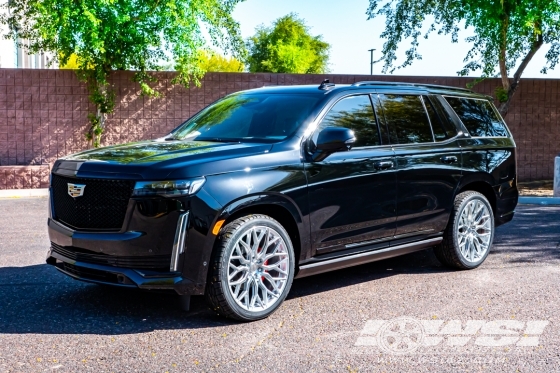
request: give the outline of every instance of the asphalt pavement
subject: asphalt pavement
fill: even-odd
[[[0,372],[314,372],[560,372],[560,206],[521,205],[513,221],[497,229],[493,249],[485,263],[478,269],[470,271],[449,270],[440,265],[431,250],[297,280],[286,302],[268,319],[251,323],[238,323],[219,318],[208,310],[202,297],[193,297],[191,312],[181,311],[177,297],[171,294],[143,292],[82,283],[65,277],[44,262],[49,243],[46,230],[47,198],[0,199]]]

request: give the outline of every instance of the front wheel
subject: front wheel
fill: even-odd
[[[287,232],[277,221],[266,215],[249,215],[233,221],[223,228],[217,240],[213,253],[206,292],[206,299],[212,309],[220,315],[238,320],[249,321],[261,319],[270,315],[279,307],[286,297],[293,281],[295,260],[293,247]]]
[[[495,226],[493,212],[489,202],[483,194],[473,191],[466,191],[457,195],[455,201],[448,225],[445,231],[442,243],[434,248],[434,252],[439,261],[444,265],[460,269],[472,269],[481,265],[487,257],[491,247],[493,240]]]

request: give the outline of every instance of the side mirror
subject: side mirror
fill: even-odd
[[[316,142],[313,147],[313,161],[321,161],[334,152],[347,151],[351,149],[352,145],[356,140],[356,138],[353,131],[347,128],[341,127],[326,127],[318,134]]]

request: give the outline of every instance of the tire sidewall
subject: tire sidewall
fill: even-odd
[[[237,227],[224,247],[224,254],[222,257],[221,270],[219,274],[219,282],[225,298],[229,306],[241,319],[249,321],[257,320],[265,318],[271,314],[283,303],[289,292],[293,281],[295,266],[295,260],[293,246],[288,234],[285,230],[279,223],[272,219],[259,218],[255,218]],[[267,309],[259,312],[255,312],[247,311],[237,304],[230,291],[228,284],[228,279],[229,259],[235,244],[248,230],[256,226],[265,226],[273,229],[281,236],[285,243],[287,248],[289,260],[289,273],[285,288],[280,296],[274,305]]]
[[[486,259],[492,247],[495,230],[495,222],[492,208],[489,202],[481,193],[474,192],[462,200],[457,211],[454,220],[452,236],[453,238],[453,245],[458,259],[465,268],[471,269],[480,266]],[[488,248],[483,256],[476,262],[471,262],[466,260],[461,253],[458,238],[458,227],[460,218],[463,211],[469,202],[474,200],[478,200],[484,204],[489,212],[491,225],[491,235]]]

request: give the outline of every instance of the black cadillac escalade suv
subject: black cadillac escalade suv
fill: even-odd
[[[335,85],[326,81],[319,86],[268,87],[231,94],[202,110],[163,138],[85,151],[57,160],[52,169],[48,227],[51,244],[47,262],[69,276],[82,281],[145,289],[173,289],[180,295],[186,308],[191,295],[205,295],[212,309],[221,315],[241,320],[256,320],[267,316],[278,308],[289,292],[293,279],[430,248],[444,265],[462,269],[476,268],[485,260],[491,248],[495,227],[511,220],[518,200],[515,144],[505,124],[488,97],[466,90],[441,86],[362,81],[351,85]]]

